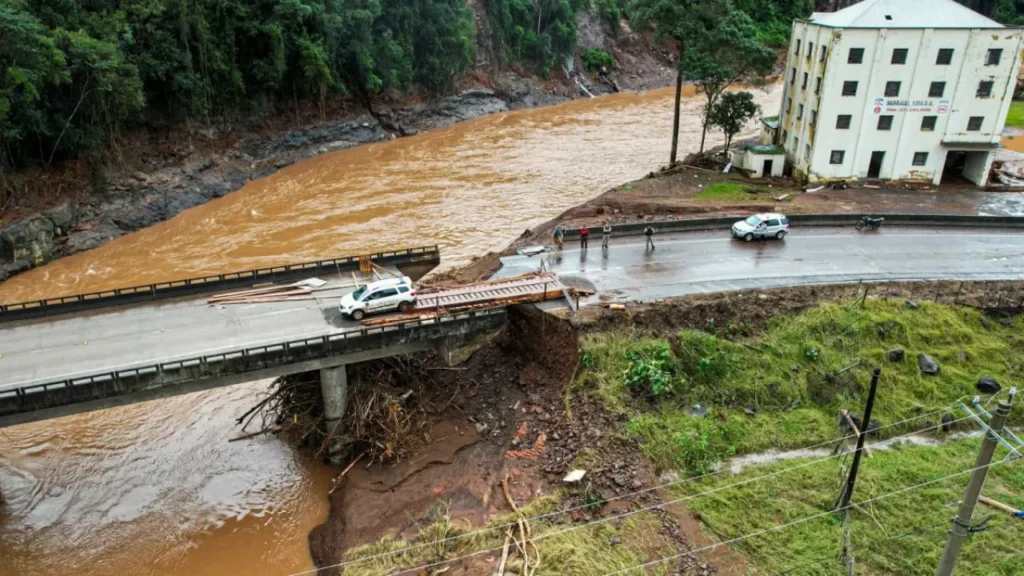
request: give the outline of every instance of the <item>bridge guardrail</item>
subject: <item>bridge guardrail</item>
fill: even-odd
[[[978,216],[943,214],[873,214],[796,214],[788,215],[791,224],[795,226],[853,226],[864,216],[881,216],[885,218],[885,225],[890,226],[980,227],[995,228],[1024,228],[1024,217],[1002,216]],[[665,233],[723,229],[729,229],[741,216],[638,222],[612,225],[612,236],[624,236],[641,235],[645,226],[652,225],[659,234]],[[579,238],[579,229],[566,229],[565,240],[574,240]],[[590,226],[591,235],[600,235],[601,225]]]
[[[95,292],[0,305],[0,322],[39,317],[70,312],[76,312],[104,307],[190,295],[233,287],[242,287],[261,282],[294,279],[324,272],[348,271],[358,269],[360,258],[367,257],[379,265],[419,262],[440,261],[440,251],[437,245],[394,251],[389,251],[359,256],[350,256],[212,275]]]
[[[436,339],[456,333],[460,329],[472,330],[503,322],[507,307],[501,306],[378,327],[364,327],[358,330],[287,341],[119,370],[32,384],[0,392],[0,417],[47,409],[70,404],[143,391],[151,388],[168,386],[238,374],[284,365],[348,354],[401,343]]]

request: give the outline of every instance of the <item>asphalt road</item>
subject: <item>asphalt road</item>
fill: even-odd
[[[613,239],[607,254],[600,249],[600,236],[591,239],[591,249],[585,253],[573,248],[549,257],[550,267],[568,283],[578,280],[599,290],[588,302],[615,300],[650,300],[702,292],[819,283],[900,279],[1024,279],[1024,233],[998,230],[948,230],[932,228],[896,228],[860,233],[848,228],[809,228],[792,232],[785,240],[748,243],[731,239],[727,231],[656,235],[656,251],[646,252],[642,238]],[[0,391],[41,382],[157,363],[354,329],[358,323],[342,320],[336,310],[338,296],[347,289],[336,278],[337,288],[316,293],[317,300],[239,305],[207,305],[203,298],[118,309],[107,309],[84,315],[34,320],[0,327]],[[540,256],[503,258],[501,277],[538,269]]]
[[[124,308],[112,308],[79,315],[29,320],[0,327],[0,391],[29,384],[147,365],[232,350],[356,329],[359,323],[343,319],[337,309],[339,296],[351,289],[351,277],[345,280],[333,279],[325,290],[314,292],[316,300],[250,304],[207,305],[207,296]]]
[[[606,254],[601,248],[600,234],[591,237],[589,250],[582,253],[574,242],[559,255],[547,254],[549,265],[568,284],[577,279],[598,289],[598,295],[591,299],[647,301],[696,293],[809,284],[910,279],[956,279],[991,280],[1024,278],[1024,233],[1018,231],[921,228],[886,228],[872,232],[858,232],[852,228],[816,228],[794,229],[785,240],[747,243],[731,238],[728,230],[655,235],[656,250],[648,252],[642,237],[613,238]],[[515,256],[504,258],[501,275],[511,275],[538,268],[542,256]]]

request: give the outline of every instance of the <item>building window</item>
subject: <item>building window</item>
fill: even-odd
[[[817,110],[812,110],[811,113],[811,118],[810,122],[811,126],[815,126],[816,125],[817,117]]]
[[[967,129],[969,131],[980,131],[983,121],[983,117],[979,116],[973,116],[969,118]]]
[[[793,105],[792,107],[793,102],[791,97],[789,97],[788,100],[787,108],[787,112],[792,112],[792,111]]]
[[[807,57],[809,58],[813,57],[814,51],[814,44],[815,43],[811,42],[808,44]]]
[[[844,81],[843,86],[842,92],[842,96],[856,96],[858,81]]]
[[[797,118],[798,120],[802,119],[804,110],[804,105],[799,103],[798,108],[798,113]]]
[[[795,54],[798,55],[800,54],[801,46],[801,40],[799,39],[797,39],[796,43],[796,47]]]
[[[937,116],[923,116],[921,126],[921,131],[934,131],[936,126]]]
[[[806,89],[807,88],[808,80],[808,73],[804,71],[803,76],[802,89]]]
[[[798,154],[799,148],[799,139],[798,137],[794,137],[794,141],[793,148],[794,154]]]
[[[784,130],[783,129],[782,136],[782,143],[784,147],[788,139],[788,131]]]
[[[838,115],[836,123],[836,129],[848,129],[850,128],[852,116],[850,115]]]
[[[795,84],[795,80],[797,72],[795,66],[791,71],[791,82],[790,80],[791,85]]]
[[[912,164],[915,166],[924,166],[927,164],[928,152],[915,152],[913,158]]]
[[[893,116],[891,115],[881,115],[878,120],[877,129],[880,130],[890,130],[892,126]]]
[[[864,48],[851,48],[849,52],[848,59],[848,64],[861,64],[863,60]]]
[[[811,156],[811,146],[809,145],[805,145],[805,159],[809,161]]]
[[[908,53],[908,49],[904,48],[898,48],[893,50],[891,61],[892,64],[897,64],[901,65],[906,63]]]
[[[822,79],[820,76],[816,78],[816,84],[815,91],[814,91],[816,95],[820,94]]]
[[[981,81],[978,86],[976,96],[980,98],[986,98],[990,97],[992,92],[993,86],[993,81]]]
[[[901,83],[898,81],[887,81],[885,88],[884,96],[889,97],[896,97],[899,95],[900,87]]]
[[[845,151],[841,150],[832,150],[830,156],[830,164],[842,164],[844,160]]]
[[[938,53],[936,63],[938,65],[950,65],[953,57],[954,49],[948,48],[938,49]]]
[[[986,64],[988,66],[995,66],[999,65],[1001,59],[1002,49],[990,49],[987,51]]]
[[[928,97],[942,97],[944,93],[945,82],[931,82]]]
[[[820,47],[820,62],[824,62],[826,58],[827,49],[828,48],[824,45]]]

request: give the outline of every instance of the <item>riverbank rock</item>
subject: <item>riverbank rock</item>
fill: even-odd
[[[30,267],[37,266],[51,259],[52,255],[57,252],[57,244],[55,239],[59,230],[50,219],[43,215],[36,215],[16,222],[0,231],[0,254],[8,265],[16,272]]]
[[[929,355],[921,352],[918,357],[919,368],[922,373],[928,375],[935,375],[939,373],[941,369],[936,360]]]
[[[992,376],[983,376],[976,382],[975,387],[978,391],[984,394],[995,394],[1001,391],[1001,386]]]
[[[904,359],[905,353],[903,348],[897,348],[886,351],[886,357],[888,361],[893,363],[900,362]]]

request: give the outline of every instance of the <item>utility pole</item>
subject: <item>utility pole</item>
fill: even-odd
[[[946,546],[936,572],[936,576],[952,576],[963,543],[970,530],[970,523],[998,442],[999,435],[1001,435],[1011,407],[1010,403],[1001,400],[992,417],[973,471],[957,514],[952,523],[952,527],[948,533]]]
[[[836,509],[846,516],[853,493],[866,438],[868,431],[881,370],[877,366],[873,372],[863,418],[858,436],[857,445],[847,483],[840,497],[839,504]]]

